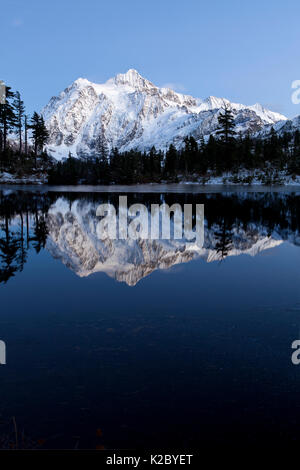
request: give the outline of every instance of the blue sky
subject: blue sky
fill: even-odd
[[[0,0],[1,11],[0,48],[0,79],[20,91],[30,114],[35,108],[38,112],[53,95],[57,94],[79,76],[100,83],[117,74],[134,67],[144,76],[159,86],[170,84],[179,91],[203,98],[213,95],[248,104],[259,102],[290,117],[300,114],[300,106],[291,102],[291,82],[300,78],[300,34],[299,30],[300,0],[253,0],[248,2],[239,0],[216,1],[186,0],[125,0],[104,1],[100,0],[56,0],[48,1],[26,0]]]

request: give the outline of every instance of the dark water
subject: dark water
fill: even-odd
[[[205,242],[202,251],[188,251],[184,243],[155,245],[150,241],[105,245],[97,243],[94,231],[97,205],[101,202],[118,203],[118,193],[42,192],[0,190],[0,309],[0,339],[6,342],[7,364],[0,366],[0,445],[5,448],[15,441],[12,416],[16,423],[20,447],[67,448],[136,448],[167,447],[190,448],[219,443],[253,443],[271,439],[275,442],[299,441],[300,435],[300,366],[293,365],[291,343],[300,337],[300,210],[300,194],[291,192],[200,194],[128,193],[128,203],[203,203],[205,207]]]

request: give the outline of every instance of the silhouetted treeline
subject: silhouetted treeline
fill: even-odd
[[[70,155],[67,161],[61,162],[51,168],[49,172],[49,184],[77,184],[81,183],[94,184],[109,184],[114,183],[125,184],[170,181],[176,182],[183,178],[205,177],[209,175],[218,176],[228,172],[237,173],[241,170],[249,170],[260,169],[265,175],[264,184],[274,183],[274,173],[282,171],[293,176],[300,174],[300,134],[298,130],[293,134],[285,134],[279,137],[272,127],[268,137],[263,140],[249,136],[237,136],[232,109],[225,105],[218,117],[218,125],[215,138],[212,134],[207,141],[201,138],[199,143],[192,137],[184,138],[184,146],[178,150],[174,145],[170,145],[169,149],[164,153],[156,151],[155,146],[147,153],[134,150],[120,154],[116,148],[109,156],[103,142],[97,145],[98,157],[85,161],[75,159]],[[251,175],[246,182],[251,183]]]
[[[49,135],[42,115],[34,112],[31,118],[26,114],[24,103],[19,92],[12,92],[11,87],[5,86],[6,99],[4,104],[0,102],[0,171],[6,171],[21,176],[39,171],[47,171],[50,161],[48,156],[44,151],[44,147],[48,139]]]
[[[257,139],[249,136],[232,138],[227,142],[211,136],[207,142],[202,139],[199,145],[192,136],[185,139],[183,149],[177,150],[172,144],[165,154],[158,151],[153,147],[148,153],[133,150],[120,154],[116,148],[106,160],[96,158],[85,160],[70,157],[66,160],[53,165],[49,171],[49,184],[128,184],[169,181],[176,182],[182,179],[192,177],[203,177],[205,183],[205,178],[208,174],[216,176],[220,176],[227,172],[236,173],[242,170],[258,170],[265,175],[264,183],[269,184],[268,174],[284,171],[288,175],[295,176],[300,175],[300,134],[298,130],[293,134],[285,134],[279,137],[272,128],[269,136],[265,139]],[[248,183],[252,183],[250,175]]]

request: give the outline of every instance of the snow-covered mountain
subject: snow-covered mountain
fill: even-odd
[[[232,242],[225,254],[220,249],[217,235],[219,227],[213,226],[209,228],[205,227],[204,246],[200,249],[196,244],[183,240],[163,240],[141,239],[113,240],[109,238],[102,240],[98,238],[96,228],[99,220],[96,216],[96,209],[99,204],[81,200],[77,200],[71,204],[65,199],[60,197],[50,209],[47,216],[48,237],[46,247],[53,257],[60,260],[80,277],[85,277],[98,272],[103,272],[120,282],[133,286],[143,278],[158,269],[167,269],[178,264],[201,258],[206,262],[219,261],[226,256],[237,256],[243,254],[254,256],[263,251],[280,245],[283,240],[277,233],[270,235],[267,227],[254,226],[245,231],[241,226],[233,229],[232,236]],[[292,243],[300,243],[298,232],[293,237]]]
[[[233,111],[238,132],[258,132],[267,125],[272,125],[278,122],[286,121],[286,117],[266,109],[259,104],[248,106],[232,103],[225,99],[211,96],[204,100],[175,92],[168,88],[160,88],[141,76],[136,70],[130,69],[127,73],[118,75],[103,84],[96,84],[82,78],[77,80],[56,97],[52,98],[42,112],[50,133],[50,139],[47,147],[48,153],[59,160],[71,154],[78,157],[89,157],[95,154],[96,143],[100,140],[110,149],[116,147],[122,152],[134,148],[142,150],[150,149],[153,145],[158,149],[164,150],[172,143],[178,147],[182,145],[184,137],[192,134],[198,142],[201,136],[207,137],[215,132],[218,124],[217,117],[224,103],[230,105]]]
[[[263,138],[268,137],[272,127],[273,127],[276,133],[281,136],[285,133],[293,133],[297,130],[300,131],[300,117],[299,115],[294,118],[289,120],[279,121],[273,125],[269,124],[265,126],[262,130],[260,130],[257,134],[258,137]]]

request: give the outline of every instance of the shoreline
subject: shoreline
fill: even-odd
[[[300,188],[300,175],[295,175],[291,176],[282,171],[277,173],[273,172],[268,174],[260,174],[256,169],[255,173],[244,171],[237,173],[224,173],[220,176],[215,176],[209,173],[205,176],[198,176],[194,174],[185,177],[181,174],[174,180],[165,180],[163,179],[159,182],[124,184],[111,183],[106,185],[102,184],[95,184],[81,183],[69,185],[48,184],[48,176],[44,173],[38,173],[34,175],[29,175],[21,177],[16,176],[7,172],[0,172],[0,185],[5,185],[14,186],[18,185],[27,186],[40,186],[55,187],[60,186],[70,188],[79,188],[83,187],[98,188],[110,188],[110,191],[117,192],[112,188],[124,187],[128,188],[133,187],[146,188],[161,187],[165,186],[169,188],[176,186],[186,188],[186,193],[188,187],[198,187],[202,188],[221,187],[229,187],[234,188],[238,187],[249,188],[270,188],[291,187]]]
[[[151,183],[147,184],[125,185],[59,185],[37,184],[28,183],[24,184],[18,183],[0,183],[0,190],[5,190],[10,191],[14,190],[44,192],[74,192],[83,193],[87,192],[118,193],[180,193],[196,193],[235,192],[258,192],[262,193],[269,192],[300,192],[300,184],[296,185],[277,185],[272,186],[268,185],[224,184],[214,184],[202,185],[198,183],[167,183],[155,184]]]

